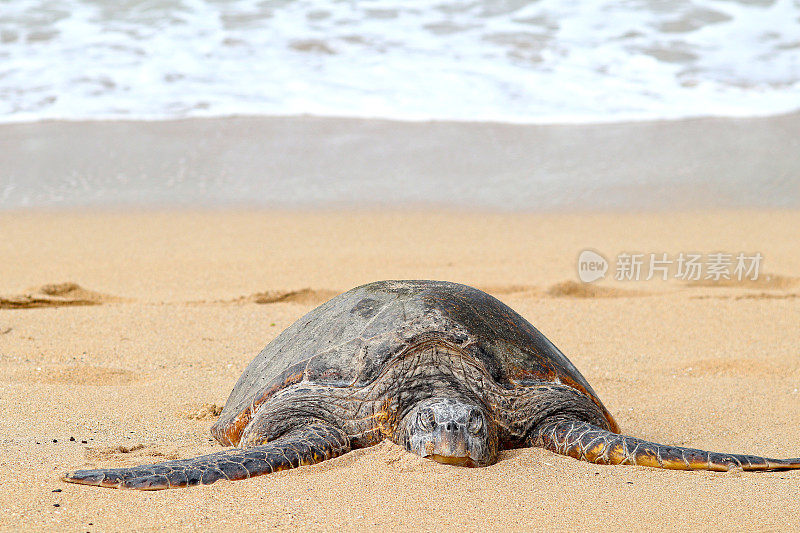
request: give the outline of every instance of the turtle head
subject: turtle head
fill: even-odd
[[[418,403],[403,419],[401,426],[401,442],[408,450],[441,463],[465,466],[487,466],[497,462],[497,425],[479,405],[458,399],[448,398],[429,398]]]

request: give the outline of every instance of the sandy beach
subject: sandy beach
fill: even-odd
[[[123,466],[192,456],[221,449],[207,431],[242,370],[262,347],[296,319],[332,295],[376,279],[447,279],[483,288],[511,306],[541,330],[575,363],[628,434],[670,444],[777,457],[800,456],[800,254],[797,247],[800,213],[792,210],[729,210],[644,213],[516,214],[436,210],[366,211],[153,210],[120,212],[0,212],[0,449],[0,527],[4,530],[254,530],[273,529],[366,530],[573,530],[577,528],[668,530],[788,530],[800,528],[796,506],[800,472],[748,473],[677,472],[626,466],[598,466],[532,448],[504,452],[494,467],[468,469],[429,462],[387,443],[314,466],[238,482],[153,493],[108,490],[61,483],[59,474],[85,465]],[[577,285],[576,258],[587,247],[611,257],[624,252],[760,252],[764,256],[760,281],[747,283],[626,282],[610,279],[587,286]]]

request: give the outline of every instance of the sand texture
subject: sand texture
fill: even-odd
[[[673,472],[641,467],[592,465],[535,448],[503,452],[497,465],[476,470],[442,465],[418,458],[388,443],[317,465],[238,482],[153,493],[108,490],[62,483],[59,474],[83,466],[126,466],[219,451],[208,431],[241,371],[266,343],[315,305],[352,286],[378,279],[443,279],[475,285],[497,296],[534,324],[574,362],[628,434],[663,443],[777,457],[800,457],[800,211],[663,212],[651,214],[499,214],[460,212],[272,212],[220,210],[204,212],[5,212],[0,221],[0,529],[76,531],[163,530],[570,530],[800,530],[800,472],[750,473]],[[763,278],[749,283],[624,282],[609,280],[586,286],[577,282],[576,257],[586,247],[613,257],[622,252],[762,252]]]

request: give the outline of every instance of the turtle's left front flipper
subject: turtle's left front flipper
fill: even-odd
[[[237,448],[198,457],[129,468],[82,470],[65,474],[61,479],[67,482],[113,488],[123,488],[145,490],[154,490],[192,486],[200,484],[210,484],[220,479],[239,480],[305,465],[314,464],[347,453],[351,449],[349,439],[340,429],[324,424],[313,424],[293,431],[264,445],[246,448]]]
[[[739,468],[746,471],[783,470],[800,469],[800,458],[790,459],[773,459],[750,455],[718,453],[689,448],[662,445],[627,436],[620,435],[581,421],[554,421],[543,425],[532,435],[530,445],[543,447],[554,452],[598,464],[627,464],[679,470],[701,470],[726,471]]]

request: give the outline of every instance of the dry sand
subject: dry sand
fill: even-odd
[[[0,528],[53,531],[322,529],[519,530],[630,529],[661,530],[799,530],[800,472],[752,473],[675,472],[628,466],[596,466],[534,448],[504,452],[496,465],[476,470],[430,463],[387,443],[314,466],[238,482],[152,493],[108,490],[61,483],[58,474],[84,465],[119,466],[190,456],[220,449],[207,431],[242,369],[269,340],[320,301],[360,283],[385,278],[447,279],[484,288],[520,312],[569,355],[628,434],[672,444],[781,457],[800,456],[800,248],[800,211],[629,214],[482,214],[455,212],[170,212],[126,213],[0,213]],[[622,283],[604,281],[587,291],[576,285],[575,257],[587,246],[613,257],[620,252],[761,251],[769,280],[753,284]]]

